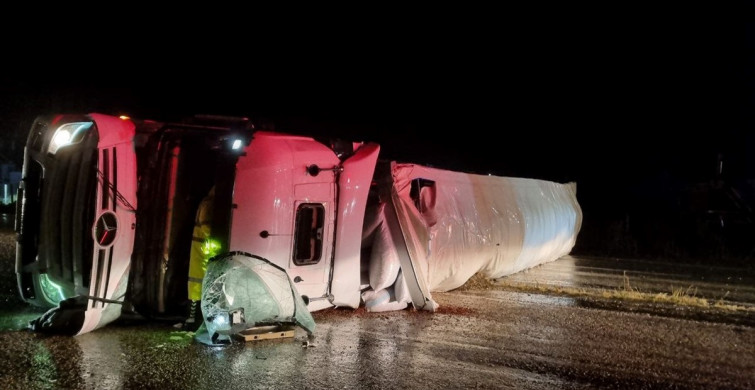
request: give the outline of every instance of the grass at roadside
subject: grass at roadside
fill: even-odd
[[[11,231],[2,231],[0,234],[0,308],[5,308],[19,306],[25,304],[21,301],[16,281],[15,264],[15,233]]]
[[[726,295],[716,300],[696,296],[697,289],[693,286],[683,287],[671,287],[669,292],[644,292],[633,286],[625,272],[622,282],[622,285],[614,289],[596,288],[592,289],[588,288],[569,287],[515,282],[509,282],[505,278],[494,281],[486,278],[480,274],[476,274],[464,285],[458,290],[506,290],[575,297],[599,299],[613,299],[671,304],[675,305],[717,309],[738,312],[755,312],[755,307],[739,305],[726,301]]]

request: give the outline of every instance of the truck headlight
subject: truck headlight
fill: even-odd
[[[53,134],[48,149],[48,153],[55,155],[59,148],[74,144],[81,142],[85,134],[92,126],[94,122],[73,122],[60,125]]]

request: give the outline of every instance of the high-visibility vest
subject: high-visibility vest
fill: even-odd
[[[202,282],[203,278],[206,272],[208,260],[211,256],[206,254],[203,246],[210,237],[215,188],[213,186],[209,193],[201,202],[197,210],[190,253],[190,259],[188,281],[188,298],[193,301],[197,301],[201,300]]]

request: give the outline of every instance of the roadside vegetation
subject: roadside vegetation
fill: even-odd
[[[711,299],[697,296],[697,288],[691,285],[686,287],[670,287],[669,292],[645,292],[633,286],[628,276],[624,273],[622,284],[614,289],[596,288],[584,288],[524,283],[518,282],[510,282],[503,278],[496,280],[491,280],[478,273],[471,278],[457,290],[461,291],[474,290],[505,290],[574,297],[579,298],[604,299],[616,299],[620,300],[669,304],[681,306],[718,309],[737,312],[755,312],[755,306],[746,306],[734,304],[726,300],[727,293],[717,299]]]

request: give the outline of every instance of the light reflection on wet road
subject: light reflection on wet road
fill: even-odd
[[[75,337],[39,335],[22,329],[25,323],[36,314],[24,306],[5,307],[0,324],[0,389],[209,389],[213,388],[350,389],[504,388],[521,389],[683,388],[696,389],[755,389],[755,327],[731,321],[725,311],[713,321],[699,320],[697,308],[673,308],[673,316],[657,310],[635,310],[641,302],[628,310],[623,306],[581,298],[491,288],[432,294],[441,306],[437,313],[411,311],[369,313],[362,310],[327,310],[314,313],[317,326],[314,347],[302,348],[305,335],[298,329],[295,338],[232,344],[226,348],[210,347],[194,342],[190,334],[176,329],[169,324],[114,324],[91,333]],[[725,289],[737,302],[752,302],[752,274],[716,272],[698,267],[674,267],[639,261],[567,257],[506,279],[526,283],[591,288],[615,288],[622,285],[624,270],[635,288],[668,292],[669,285],[699,285],[698,294],[714,297]]]

